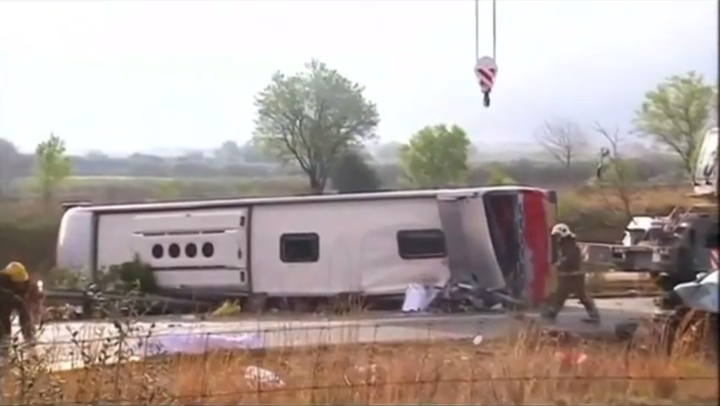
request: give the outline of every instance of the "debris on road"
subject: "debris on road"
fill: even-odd
[[[249,387],[255,389],[261,389],[280,388],[285,386],[285,382],[277,375],[271,371],[257,366],[248,366],[245,370],[244,377]]]

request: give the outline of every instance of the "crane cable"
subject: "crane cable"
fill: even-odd
[[[479,0],[475,0],[474,5],[475,3],[475,57],[473,62],[476,63],[479,59]]]
[[[492,41],[493,39],[492,47],[493,59],[497,62],[496,50],[497,48],[497,27],[496,0],[492,0]]]
[[[496,65],[497,61],[497,0],[492,0],[492,58]],[[475,64],[480,60],[480,48],[479,44],[480,38],[480,31],[479,0],[475,0]],[[485,98],[484,102],[486,107],[489,106],[489,90],[483,92]]]
[[[497,17],[496,0],[492,0],[492,58],[497,61]],[[479,25],[479,0],[475,0],[475,63],[479,58],[479,41],[480,37],[479,32],[480,32]]]

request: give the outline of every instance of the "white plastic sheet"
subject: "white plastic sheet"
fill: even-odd
[[[720,309],[718,286],[718,276],[719,272],[715,271],[695,281],[681,284],[675,286],[674,290],[681,298],[686,305],[694,309],[714,313],[718,313]]]
[[[262,337],[257,333],[225,333],[221,334],[199,333],[191,333],[185,332],[156,337],[151,337],[141,342],[140,346],[145,356],[149,356],[171,354],[201,354],[209,351],[216,350],[259,349],[264,347],[264,343]]]
[[[402,312],[421,312],[426,310],[438,294],[439,290],[433,287],[428,287],[418,284],[409,284],[406,290],[404,300],[402,307]]]

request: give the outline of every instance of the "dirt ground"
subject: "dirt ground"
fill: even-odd
[[[41,362],[27,362],[24,368],[15,370],[15,379],[8,379],[5,386],[6,402],[13,404],[68,404],[91,403],[162,404],[354,404],[430,403],[499,404],[678,404],[718,404],[717,365],[693,350],[682,339],[673,357],[666,356],[659,348],[655,332],[648,330],[634,343],[607,341],[588,341],[575,336],[544,332],[532,325],[505,339],[474,343],[469,340],[395,344],[362,344],[295,349],[291,348],[254,352],[246,351],[218,352],[204,355],[167,357],[104,367],[93,366],[78,370],[55,373],[42,372]]]

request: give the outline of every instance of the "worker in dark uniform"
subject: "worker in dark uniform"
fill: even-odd
[[[12,313],[17,311],[22,334],[26,342],[32,342],[36,336],[32,311],[40,312],[42,300],[42,294],[41,285],[32,281],[23,265],[17,262],[12,262],[0,272],[0,400],[2,395],[1,388],[6,371],[5,370],[10,357],[9,351],[12,338]]]
[[[19,321],[23,337],[27,341],[33,340],[35,335],[33,315],[33,311],[39,311],[41,292],[38,291],[39,286],[30,280],[29,276],[24,266],[18,262],[11,262],[7,267],[0,271],[0,342],[7,345],[12,333],[12,329],[11,316],[14,311],[18,312]]]
[[[559,251],[558,259],[555,265],[557,269],[557,290],[551,295],[549,307],[542,317],[548,320],[554,321],[558,314],[563,308],[567,299],[571,296],[577,297],[587,312],[589,317],[582,320],[591,323],[600,323],[600,316],[594,300],[590,296],[586,289],[585,275],[581,271],[582,256],[575,236],[567,225],[560,223],[553,227],[551,234],[556,240]]]

